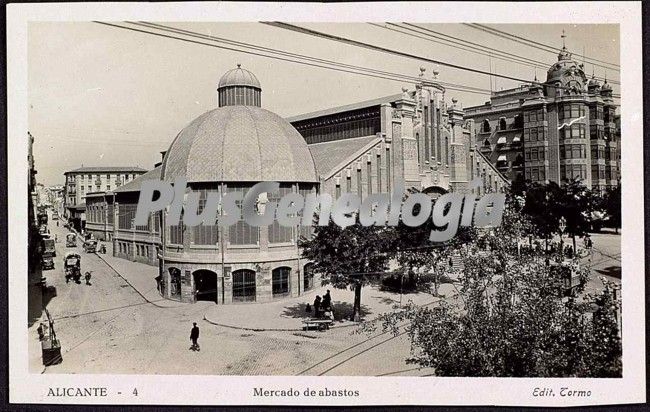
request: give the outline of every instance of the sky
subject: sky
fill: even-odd
[[[63,184],[65,171],[82,166],[136,166],[151,169],[181,129],[202,113],[217,107],[216,86],[222,74],[240,64],[258,77],[262,87],[262,107],[285,117],[399,93],[403,86],[413,91],[414,85],[404,81],[385,80],[313,67],[114,28],[90,22],[31,22],[28,34],[29,130],[35,138],[34,153],[38,181],[46,185]],[[435,68],[440,81],[496,90],[518,86],[521,82],[487,76],[357,47],[257,23],[205,23],[175,22],[164,24],[201,33],[340,62],[414,76],[425,66],[428,76]],[[300,23],[304,27],[466,67],[491,71],[518,78],[545,80],[546,70],[492,58],[362,23]],[[533,25],[495,24],[491,27],[561,48],[561,33],[565,30],[567,47],[578,61],[581,53],[596,59],[620,65],[620,40],[618,25],[589,25],[555,24]],[[461,24],[429,24],[424,26],[444,34],[551,64],[557,61],[557,55],[488,34]],[[457,98],[464,108],[481,104],[490,99],[487,95],[448,90],[445,99]],[[620,73],[586,64],[585,72],[619,82]],[[620,93],[619,85],[613,83],[614,93]]]

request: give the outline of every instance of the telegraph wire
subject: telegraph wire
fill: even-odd
[[[557,53],[557,48],[528,39],[524,37],[505,32],[488,26],[474,23],[464,23],[465,25],[492,35],[506,39],[550,53]],[[592,65],[614,71],[620,72],[620,65],[595,59],[589,57],[581,56]]]
[[[553,64],[551,64],[509,52],[507,52],[446,34],[415,24],[404,22],[402,24],[410,27],[405,27],[392,23],[385,23],[391,26],[395,26],[404,29],[413,31],[420,34],[424,34],[433,38],[457,44],[474,49],[468,51],[497,58],[501,60],[517,63],[531,67],[540,68],[546,70]],[[375,23],[369,23],[369,24],[391,30],[393,28],[379,25]],[[602,82],[605,78],[598,76],[593,77]],[[620,85],[620,82],[609,80],[609,83]],[[413,29],[413,27],[425,32],[426,34]],[[458,42],[454,42],[448,39],[458,40]],[[413,34],[400,32],[407,35]],[[435,41],[431,39],[424,40]],[[492,53],[492,52],[500,54],[498,55]],[[484,51],[489,49],[489,52]]]
[[[398,77],[402,78],[409,81],[417,82],[421,81],[421,78],[392,72],[388,72],[368,67],[358,66],[315,57],[256,45],[215,36],[202,34],[197,32],[149,22],[127,22],[129,23],[146,27],[200,38],[253,49],[293,57],[293,58],[304,59],[320,63],[349,68],[350,69],[366,71],[377,74]],[[475,87],[462,85],[447,82],[435,81],[443,86],[455,87],[483,92],[488,90]]]
[[[461,70],[483,75],[498,77],[523,83],[530,84],[530,80],[503,74],[497,74],[474,68],[468,67],[431,58],[388,48],[356,40],[315,30],[292,24],[281,22],[260,22],[263,24],[316,37],[339,42],[357,47],[394,55],[401,57],[417,60]],[[548,87],[560,89],[565,89],[565,88],[552,85],[545,85]],[[613,95],[613,97],[620,97],[620,95]]]
[[[284,61],[333,70],[349,73],[384,79],[403,83],[408,81],[408,76],[399,74],[392,76],[361,72],[350,69],[341,68],[337,68],[317,63],[313,63],[265,54],[259,52],[243,50],[232,47],[209,43],[199,41],[141,29],[133,27],[125,26],[106,22],[94,21],[94,23],[121,29],[177,40],[190,43],[212,47],[225,50],[237,52]],[[447,86],[448,89],[462,92],[489,95],[489,90],[481,91],[482,89],[459,85]]]

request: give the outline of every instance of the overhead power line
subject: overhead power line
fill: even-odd
[[[357,47],[399,56],[402,57],[426,62],[483,75],[502,78],[528,84],[530,80],[503,74],[492,73],[482,70],[434,59],[384,47],[352,39],[315,30],[292,24],[281,22],[260,22],[263,24],[325,39],[339,42]],[[567,88],[546,84],[547,87],[562,89]]]
[[[95,21],[95,23],[115,28],[137,32],[181,41],[230,51],[237,52],[289,62],[354,74],[394,81],[401,83],[419,81],[419,78],[395,73],[378,74],[379,70],[364,68],[359,66],[345,65],[336,62],[326,63],[320,63],[314,61],[306,61],[291,57],[282,57],[266,54],[262,51],[257,51],[243,50],[238,48],[200,41],[189,38],[175,36],[159,32],[153,31],[111,23]],[[448,89],[463,92],[490,95],[489,90],[468,86],[439,82]],[[197,38],[197,37],[206,36],[196,32],[195,35],[184,34],[185,36]],[[132,24],[149,25],[152,23],[129,23]],[[343,66],[349,66],[354,68],[340,68]],[[153,29],[150,25],[146,27]]]
[[[484,25],[472,23],[465,23],[466,26],[503,38],[531,47],[551,53],[557,53],[558,49],[555,47],[532,40]],[[587,61],[595,66],[615,71],[620,72],[620,65],[584,56],[583,55],[585,61]]]
[[[501,50],[443,33],[415,24],[403,22],[401,26],[394,23],[385,23],[388,25],[397,27],[430,37],[424,39],[426,40],[455,47],[443,42],[447,42],[460,45],[470,49],[469,51],[478,54],[496,58],[504,61],[513,62],[535,68],[539,68],[546,71],[552,64]],[[394,30],[393,28],[384,26],[374,23],[370,24],[390,30]],[[601,81],[606,79],[599,76],[594,76],[594,78]],[[618,85],[620,82],[609,80],[609,83]],[[411,33],[399,32],[408,35],[414,35]],[[432,40],[437,39],[438,41]]]
[[[355,70],[366,71],[377,74],[394,77],[413,82],[420,82],[422,79],[418,77],[380,70],[372,68],[342,63],[334,61],[272,48],[260,46],[249,43],[227,39],[220,37],[209,35],[165,25],[147,22],[129,22],[129,23],[183,35],[210,40],[266,52],[321,63]],[[474,91],[484,93],[489,91],[485,89],[440,81],[436,82],[443,86],[448,86],[451,90]]]
[[[388,80],[399,82],[420,82],[422,78],[383,71],[371,68],[351,65],[324,59],[317,58],[251,44],[202,34],[187,30],[146,22],[126,22],[126,24],[138,25],[139,27],[124,26],[119,24],[95,21],[95,23],[111,27],[200,45],[258,56],[315,67]],[[435,81],[449,89],[469,93],[480,94],[490,96],[491,92],[487,89],[444,82]],[[211,43],[195,40],[197,38],[211,41]],[[227,47],[221,44],[216,44],[212,42],[228,43]],[[173,32],[176,36],[159,31]],[[246,48],[254,50],[241,50]],[[516,79],[528,83],[528,81]]]

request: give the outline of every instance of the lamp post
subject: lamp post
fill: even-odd
[[[563,261],[563,234],[566,228],[566,219],[562,216],[559,221],[559,225],[560,243],[560,260]]]

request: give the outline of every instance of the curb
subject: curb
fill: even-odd
[[[258,332],[271,331],[294,332],[299,331],[301,332],[306,331],[302,328],[256,328],[240,326],[236,326],[219,323],[211,320],[207,318],[206,314],[204,314],[204,320],[210,324],[226,328],[237,330],[253,331]],[[330,329],[344,328],[348,327],[357,326],[362,323],[358,323],[359,324],[337,325],[331,326]]]

